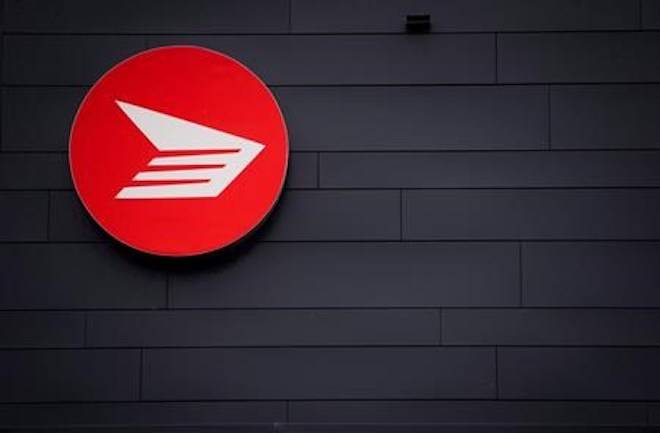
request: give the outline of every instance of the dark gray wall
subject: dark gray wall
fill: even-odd
[[[537,432],[645,431],[660,423],[660,1],[654,0],[262,0],[104,0],[4,1],[0,177],[0,427],[113,427],[225,426],[216,431],[357,432]],[[73,192],[66,162],[67,135],[74,111],[89,86],[115,62],[148,47],[181,43],[203,45],[237,57],[265,79],[282,105],[290,129],[292,153],[287,189],[272,218],[253,238],[226,252],[183,262],[146,257],[118,246],[89,221]],[[403,16],[417,12],[432,13],[432,35],[405,35]]]

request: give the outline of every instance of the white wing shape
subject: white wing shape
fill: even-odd
[[[158,182],[157,184],[128,186],[121,189],[115,198],[120,199],[149,199],[202,198],[217,197],[256,157],[264,148],[263,144],[215,129],[139,106],[120,101],[115,101],[120,108],[152,144],[161,152],[188,152],[184,155],[157,156],[148,163],[148,167],[168,167],[168,170],[151,170],[138,172],[132,180],[142,182]],[[177,166],[185,166],[185,169],[176,169]],[[222,151],[218,153],[208,152],[213,150]],[[193,151],[202,151],[197,155]]]

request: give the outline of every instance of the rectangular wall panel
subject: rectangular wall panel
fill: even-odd
[[[0,244],[0,258],[4,268],[0,275],[0,309],[60,309],[83,308],[151,308],[165,306],[165,278],[164,274],[128,252],[115,245],[67,244]]]
[[[146,400],[175,399],[183,400],[215,399],[386,398],[415,397],[420,398],[492,398],[495,392],[494,361],[494,350],[487,348],[462,349],[458,348],[387,348],[353,349],[346,348],[318,349],[150,349],[145,351],[143,395]]]
[[[255,72],[269,85],[363,85],[469,83],[494,83],[494,36],[486,34],[427,35],[422,41],[414,36],[400,35],[381,35],[359,36],[350,35],[258,36],[178,36],[148,37],[148,44],[152,47],[176,44],[190,44],[204,46],[230,55],[243,63]]]
[[[64,151],[68,150],[69,131],[77,109],[88,89],[82,87],[5,87],[2,94],[2,151]]]
[[[327,153],[321,155],[321,187],[328,188],[562,188],[585,187],[660,187],[660,152],[465,152],[429,153],[423,152],[407,153],[399,152],[383,153],[369,152]]]
[[[463,427],[474,430],[473,424],[491,424],[500,425],[504,429],[511,430],[513,425],[523,425],[526,432],[530,425],[540,425],[544,424],[574,426],[601,425],[646,425],[646,408],[642,403],[570,402],[472,401],[419,401],[401,400],[399,401],[295,401],[290,403],[290,421],[296,423],[397,423],[437,423],[448,424],[447,428],[459,429]]]
[[[0,155],[0,189],[25,190],[46,190],[69,189],[73,188],[68,165],[68,157],[64,154],[39,154],[35,153],[23,154],[6,153]]]
[[[39,312],[8,311],[0,313],[0,348],[33,348],[82,347],[85,342],[85,318],[83,312]]]
[[[630,400],[657,399],[660,394],[660,377],[657,366],[660,361],[660,350],[653,348],[633,348],[498,348],[498,373],[499,397],[505,399],[541,399],[548,400],[561,399],[582,400],[586,399],[603,400]]]
[[[341,345],[350,346],[373,345],[436,345],[439,341],[439,315],[436,310],[250,310],[146,312],[101,312],[89,313],[88,318],[86,342],[91,346],[155,347],[160,346],[300,346]]]
[[[170,282],[171,303],[177,307],[353,307],[365,306],[382,307],[428,307],[445,305],[464,306],[503,306],[518,305],[519,297],[518,247],[514,244],[488,243],[457,243],[445,244],[423,243],[349,243],[269,243],[248,247],[245,254],[223,263],[212,262],[173,270]]]
[[[41,401],[132,400],[139,398],[140,356],[139,350],[57,350],[33,351],[0,351],[0,364],[4,366],[0,371],[3,386],[0,390],[0,401],[7,402]]]
[[[48,209],[48,192],[0,191],[0,224],[0,241],[4,242],[31,241],[43,241],[47,240]]]
[[[612,82],[654,82],[660,80],[660,34],[652,32],[631,32],[591,33],[587,32],[578,34],[563,33],[513,34],[498,34],[498,81],[505,83],[589,83]]]
[[[404,208],[403,231],[404,239],[416,240],[429,239],[441,240],[526,239],[535,240],[660,239],[660,190],[571,190],[475,190],[471,191],[461,190],[444,191],[434,190],[413,190],[404,192]]]
[[[110,426],[121,429],[129,429],[136,427],[157,429],[162,432],[168,429],[161,425],[184,425],[192,420],[201,425],[218,425],[246,423],[252,425],[261,423],[263,432],[272,430],[272,423],[286,421],[286,402],[253,401],[249,402],[122,402],[86,403],[62,403],[7,405],[0,405],[0,427],[45,427],[60,425],[83,428],[90,425],[99,425]],[[162,427],[152,427],[159,424]],[[191,428],[185,427],[188,432]]]
[[[581,346],[614,345],[631,346],[660,345],[660,311],[654,310],[595,309],[593,310],[581,309],[447,309],[442,311],[442,343],[450,345],[512,345],[519,346],[532,345],[537,346],[550,345]]]
[[[660,283],[660,244],[653,242],[600,242],[596,243],[582,242],[563,242],[559,243],[524,243],[522,251],[523,301],[526,306],[569,307],[593,306],[598,307],[660,307],[660,292],[656,289]]]
[[[164,2],[157,0],[106,0],[90,2],[85,0],[67,0],[55,2],[43,2],[36,0],[6,0],[5,30],[12,32],[60,33],[261,33],[287,32],[289,16],[288,3],[284,0],[225,0],[220,2],[212,0],[190,0],[183,2]]]
[[[457,87],[407,86],[377,86],[373,87],[278,87],[273,90],[282,107],[289,130],[292,147],[297,150],[343,151],[414,150],[465,150],[546,149],[548,141],[548,117],[547,90],[540,86],[463,86]]]
[[[281,197],[274,214],[260,231],[257,237],[274,241],[317,241],[328,240],[332,241],[353,240],[398,240],[400,236],[400,193],[396,191],[290,191]]]
[[[637,2],[624,0],[591,0],[578,2],[570,0],[539,0],[531,1],[509,0],[364,0],[360,1],[342,0],[329,1],[317,0],[293,0],[292,5],[292,28],[294,32],[307,33],[362,33],[405,32],[405,16],[415,13],[427,13],[431,15],[432,32],[448,32],[545,31],[638,29],[639,6]]]
[[[658,148],[660,144],[660,85],[635,84],[634,85],[551,86],[551,148],[556,149],[643,149]]]
[[[5,84],[42,85],[91,85],[112,66],[129,56],[143,50],[145,46],[145,38],[141,36],[74,36],[70,35],[54,36],[16,35],[4,37],[3,62],[3,79]]]

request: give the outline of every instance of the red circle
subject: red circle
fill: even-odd
[[[165,256],[191,256],[216,250],[236,242],[258,226],[275,204],[282,190],[288,163],[288,141],[285,123],[277,102],[266,86],[254,73],[232,58],[208,49],[189,46],[173,46],[148,50],[126,59],[107,72],[89,91],[80,106],[74,120],[69,141],[70,167],[76,191],[89,213],[104,230],[121,242],[140,251]],[[209,129],[263,145],[250,148],[260,150],[218,195],[210,196],[217,190],[219,169],[236,169],[236,164],[220,163],[214,160],[242,150],[217,150],[216,133]],[[190,179],[175,172],[175,180],[133,179],[139,173],[163,170],[192,170],[198,178],[199,168],[213,175],[213,188],[204,185],[205,196],[181,196],[181,189],[171,188],[173,184],[205,182],[206,178]],[[173,164],[171,158],[165,166],[162,157],[211,155],[215,163]],[[136,197],[126,198],[124,187],[164,185],[164,198],[152,197],[154,188],[139,188]],[[145,118],[162,122],[148,131],[145,121],[135,123],[125,106],[149,115]],[[206,136],[190,138],[201,129]],[[178,147],[162,150],[164,142]],[[194,124],[188,130],[179,120]],[[144,130],[159,135],[157,141]],[[208,143],[212,148],[200,149]]]

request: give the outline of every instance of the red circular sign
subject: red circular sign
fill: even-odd
[[[275,204],[283,186],[288,160],[288,143],[286,127],[280,110],[272,94],[257,76],[237,61],[225,55],[200,47],[176,46],[148,50],[123,61],[104,75],[86,95],[75,118],[70,135],[70,167],[76,190],[86,208],[99,225],[120,242],[144,252],[168,256],[189,256],[217,250],[237,241],[259,225]]]

